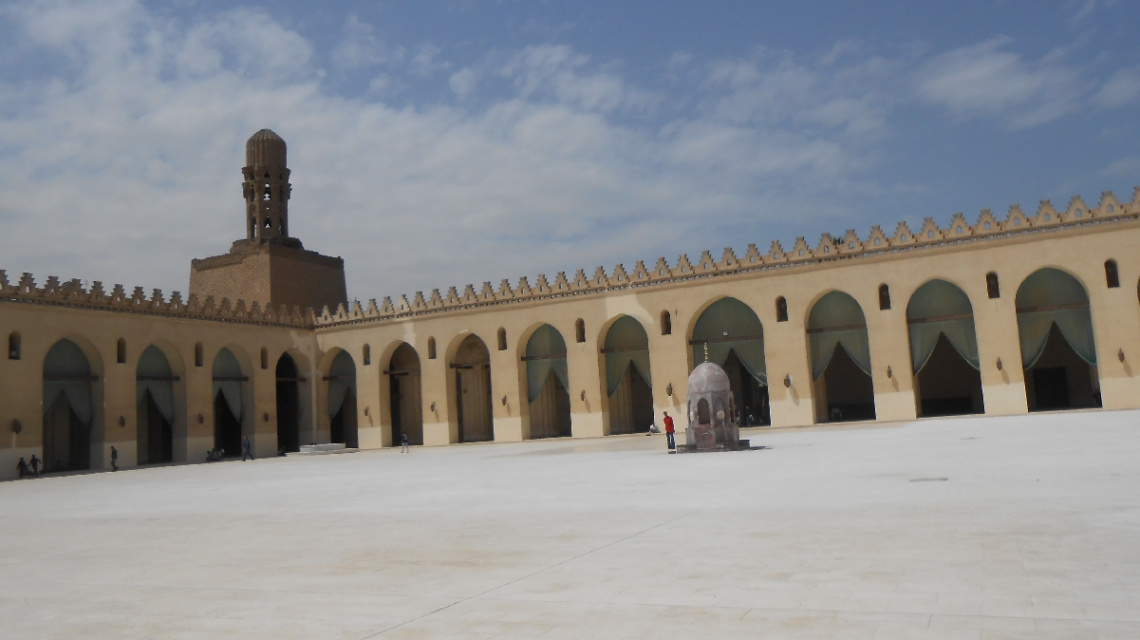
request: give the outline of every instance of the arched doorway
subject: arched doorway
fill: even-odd
[[[630,316],[622,316],[612,324],[606,334],[602,351],[603,355],[607,388],[610,434],[623,434],[647,431],[654,419],[653,403],[649,362],[648,337],[641,323]]]
[[[940,416],[984,413],[983,397],[976,335],[971,303],[965,292],[955,285],[944,280],[936,279],[924,284],[912,295],[907,307],[907,319],[919,416]]]
[[[55,343],[45,356],[43,372],[43,412],[44,418],[43,459],[46,471],[84,470],[91,468],[91,436],[95,413],[92,389],[92,384],[97,381],[87,356],[74,341],[63,339]]]
[[[527,343],[525,355],[522,359],[526,363],[530,426],[530,437],[534,439],[554,437],[567,437],[571,435],[570,409],[566,344],[559,332],[552,325],[544,324],[534,331]]]
[[[472,334],[463,339],[457,350],[451,366],[455,371],[455,384],[457,415],[458,437],[459,442],[472,442],[493,440],[493,414],[491,392],[490,359],[489,352],[485,344],[479,337]]]
[[[330,443],[344,443],[347,448],[358,448],[355,363],[347,351],[340,351],[332,361],[328,377],[328,397],[330,421]]]
[[[402,443],[401,436],[407,434],[409,444],[423,445],[423,428],[420,367],[420,361],[417,353],[413,347],[406,343],[401,343],[392,354],[386,372],[389,377],[389,393],[391,420],[391,446],[398,446]]]
[[[300,440],[300,383],[304,381],[300,376],[296,363],[290,354],[284,352],[275,365],[276,389],[277,445],[279,453],[299,452]]]
[[[136,442],[138,463],[142,465],[173,462],[174,382],[180,379],[174,375],[166,355],[154,344],[147,347],[140,356],[136,369],[137,414],[137,427]]]
[[[740,415],[736,417],[739,426],[770,425],[770,411],[764,348],[763,328],[754,310],[736,298],[726,297],[715,302],[703,311],[695,323],[690,343],[692,348],[693,368],[707,360],[720,366],[728,375],[736,407]]]
[[[833,291],[826,294],[813,305],[808,321],[808,333],[812,362],[813,390],[816,406],[816,419],[821,422],[832,422],[875,419],[874,393],[871,375],[871,359],[865,317],[857,301],[845,292]]]
[[[214,415],[214,448],[223,450],[226,457],[240,456],[243,431],[243,402],[244,386],[248,381],[248,377],[243,374],[242,369],[236,356],[229,348],[222,348],[215,358],[212,369],[213,381]]]
[[[1055,268],[1044,268],[1033,273],[1022,282],[1016,296],[1016,308],[1028,406],[1030,411],[1051,410],[1100,406],[1099,378],[1097,373],[1095,347],[1088,296],[1082,284],[1070,274]]]

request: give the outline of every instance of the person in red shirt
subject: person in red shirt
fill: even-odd
[[[667,438],[667,445],[670,452],[675,451],[674,423],[673,420],[666,411],[663,411],[664,417],[663,421]]]

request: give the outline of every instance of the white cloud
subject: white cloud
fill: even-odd
[[[449,79],[449,85],[451,89],[460,99],[464,99],[471,95],[475,88],[478,82],[478,76],[474,70],[470,68],[464,68],[451,75]]]
[[[244,232],[239,173],[245,138],[266,126],[288,140],[294,187],[290,230],[310,249],[346,257],[351,295],[365,298],[530,275],[624,260],[627,264],[742,237],[765,244],[760,228],[793,208],[805,212],[837,210],[861,181],[867,147],[832,135],[876,114],[875,100],[793,61],[772,67],[752,61],[718,63],[725,77],[707,88],[710,108],[674,115],[665,127],[617,116],[651,111],[667,101],[565,46],[542,46],[495,54],[448,77],[454,93],[465,96],[485,74],[496,73],[514,88],[473,112],[447,105],[402,107],[338,96],[322,85],[310,43],[260,11],[232,10],[187,24],[169,23],[125,3],[119,11],[132,21],[87,31],[69,19],[45,33],[46,9],[30,4],[20,16],[24,37],[53,52],[98,48],[104,55],[77,56],[78,84],[51,66],[20,92],[0,92],[0,209],[2,269],[185,290],[190,259],[224,252]],[[422,73],[446,68],[440,50],[424,47],[410,65]],[[368,31],[352,23],[367,46],[343,57],[342,64],[368,63]],[[784,114],[776,124],[753,113],[767,107]]]
[[[1013,128],[1024,128],[1046,123],[1076,111],[1084,101],[1085,85],[1077,69],[1066,64],[1060,56],[1046,56],[1036,62],[1027,62],[1019,54],[1006,50],[1013,41],[1003,37],[946,52],[935,57],[918,71],[917,90],[919,97],[932,104],[943,106],[959,117],[990,117],[1002,119]]]
[[[341,71],[350,71],[366,67],[397,61],[403,57],[403,50],[399,47],[389,47],[376,36],[373,26],[360,20],[356,15],[350,15],[345,22],[341,38],[329,53],[329,57],[334,66]]]
[[[349,18],[339,48],[324,53],[265,12],[239,9],[187,21],[158,16],[124,0],[103,15],[103,3],[28,3],[6,13],[20,42],[47,61],[26,76],[0,70],[0,268],[48,274],[185,290],[190,259],[224,252],[244,232],[239,173],[247,136],[269,126],[288,140],[294,190],[290,228],[308,248],[347,259],[350,295],[365,298],[510,278],[624,262],[717,248],[728,242],[768,245],[775,225],[850,212],[912,186],[876,184],[873,170],[910,59],[883,59],[850,42],[807,57],[776,51],[712,60],[687,52],[664,61],[665,87],[623,76],[618,65],[599,62],[564,44],[495,51],[457,66],[439,48],[420,46],[410,58],[378,41],[369,25]],[[944,95],[972,78],[989,85],[1012,79],[1032,95],[1048,98],[1055,82],[1038,76],[1066,67],[1055,59],[1030,63],[992,43],[932,59],[928,98],[965,116],[980,113],[1016,122],[1040,107],[1024,98]],[[321,61],[359,70],[372,85],[367,97],[345,97],[319,75]],[[382,96],[391,86],[443,86],[442,102],[390,104]],[[1102,100],[1121,100],[1124,80],[1109,80]]]
[[[1140,101],[1140,66],[1130,68],[1120,69],[1111,75],[1100,89],[1092,97],[1093,104],[1106,109],[1119,108]]]

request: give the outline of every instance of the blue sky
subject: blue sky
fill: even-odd
[[[259,128],[270,127],[287,140],[292,174],[291,231],[310,249],[346,258],[350,296],[361,300],[529,276],[655,261],[756,244],[764,253],[774,239],[789,247],[799,235],[815,246],[821,235],[932,218],[944,226],[956,211],[973,221],[984,207],[1002,216],[1014,202],[1031,212],[1045,198],[1061,209],[1074,194],[1094,203],[1106,189],[1127,200],[1140,180],[1140,39],[1140,4],[1122,1],[990,2],[547,2],[499,1],[302,3],[59,1],[0,4],[0,265],[13,280],[22,271],[186,292],[190,259],[223,253],[244,232],[240,177],[245,139]]]

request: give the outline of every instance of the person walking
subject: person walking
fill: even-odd
[[[112,445],[110,450],[111,454],[111,461],[112,471],[115,472],[119,470],[118,465],[117,467],[118,452],[115,446]]]
[[[401,437],[402,445],[401,449],[401,453],[405,453],[410,452],[409,444],[407,434],[402,432]]]
[[[248,456],[249,460],[254,460],[254,457],[251,451],[251,444],[249,440],[248,436],[244,436],[242,443],[242,461],[244,462]]]
[[[35,477],[39,477],[40,473],[39,471],[41,463],[41,461],[33,454],[30,461],[30,465],[32,472]]]
[[[19,477],[21,479],[31,474],[27,463],[22,456],[21,458],[20,456],[17,466]]]
[[[665,433],[667,437],[667,446],[670,454],[675,452],[675,438],[674,434],[675,430],[673,420],[666,411],[662,411],[664,416],[663,420],[665,428]]]

